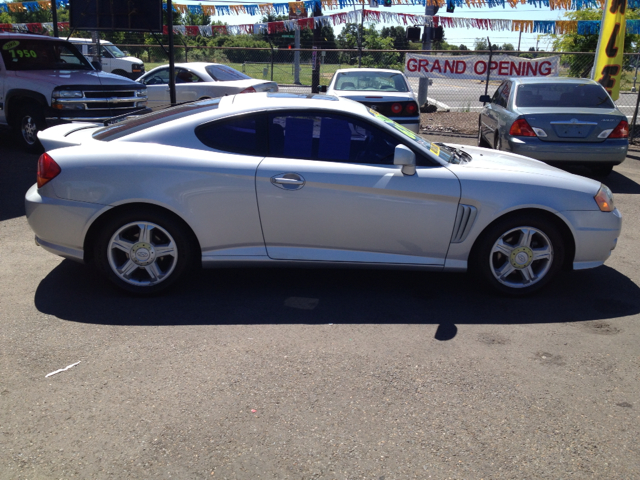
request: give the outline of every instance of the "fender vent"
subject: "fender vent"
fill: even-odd
[[[452,236],[451,243],[460,243],[465,240],[473,224],[477,214],[477,209],[472,206],[459,204]]]

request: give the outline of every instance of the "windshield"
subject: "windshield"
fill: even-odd
[[[122,52],[119,48],[114,45],[101,45],[101,49],[102,48],[107,51],[115,58],[122,58],[126,56],[126,54]]]
[[[35,70],[94,70],[84,56],[71,44],[67,42],[59,41],[32,39],[17,39],[13,40],[0,40],[0,50],[6,69],[12,71]]]
[[[93,138],[104,141],[110,141],[145,129],[153,126],[207,110],[218,108],[220,98],[216,98],[183,104],[163,109],[144,115],[136,116],[118,123],[101,128],[97,130],[93,133]]]
[[[228,66],[224,65],[209,65],[204,68],[212,78],[217,81],[234,81],[248,79],[252,78]]]
[[[429,151],[443,160],[449,163],[452,163],[453,155],[447,150],[441,148],[437,145],[421,137],[412,131],[388,118],[373,109],[368,109],[369,113],[380,121],[385,123],[404,135],[423,148]]]
[[[524,84],[518,85],[515,102],[518,107],[527,107],[594,108],[614,108],[614,104],[605,89],[599,84],[584,83],[580,84],[572,83],[545,83],[535,84]]]
[[[338,74],[333,89],[342,91],[355,90],[398,92],[408,92],[409,88],[403,75],[399,72],[345,72]]]

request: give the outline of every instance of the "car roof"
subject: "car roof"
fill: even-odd
[[[95,43],[93,39],[87,38],[73,38],[73,37],[68,40],[72,43],[91,43],[91,44]],[[100,39],[100,44],[112,44],[112,42],[105,40]]]
[[[562,77],[523,77],[525,78],[517,77],[513,77],[509,79],[520,84],[538,84],[552,83],[595,84],[599,85],[599,83],[593,80],[589,79],[582,78]]]
[[[258,110],[263,106],[268,109],[281,108],[321,109],[325,108],[342,111],[345,113],[350,113],[354,112],[363,115],[367,114],[368,107],[360,103],[347,99],[333,95],[315,94],[301,94],[281,92],[259,92],[261,93],[240,94],[233,96],[223,97],[220,103],[220,110],[232,109],[245,107]]]
[[[52,41],[65,41],[65,39],[43,35],[29,34],[8,32],[4,32],[0,31],[0,41],[7,38],[18,39],[29,39],[40,40],[44,39]]]
[[[360,72],[369,73],[374,73],[378,72],[387,73],[402,73],[401,71],[393,69],[370,68],[351,68],[347,69],[340,69],[336,70],[335,74],[342,73]]]

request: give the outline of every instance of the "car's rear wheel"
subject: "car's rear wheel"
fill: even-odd
[[[485,140],[482,134],[481,123],[479,123],[478,128],[477,144],[479,147],[490,148],[490,144]]]
[[[494,289],[510,295],[526,295],[542,288],[559,272],[564,260],[564,245],[562,237],[557,227],[543,216],[532,214],[507,217],[490,226],[480,237],[472,259],[472,268]]]
[[[168,288],[186,274],[194,264],[196,250],[184,225],[169,214],[151,209],[141,209],[124,213],[113,217],[102,226],[95,243],[94,258],[99,269],[117,286],[127,291],[142,295],[158,293]]]

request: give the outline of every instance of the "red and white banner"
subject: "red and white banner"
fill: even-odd
[[[510,77],[534,77],[559,76],[559,56],[531,59],[524,58],[508,55],[493,55],[489,66],[489,55],[450,56],[406,54],[405,74],[410,77],[473,79],[485,80],[487,76],[487,69],[490,68],[490,79],[502,79]]]

